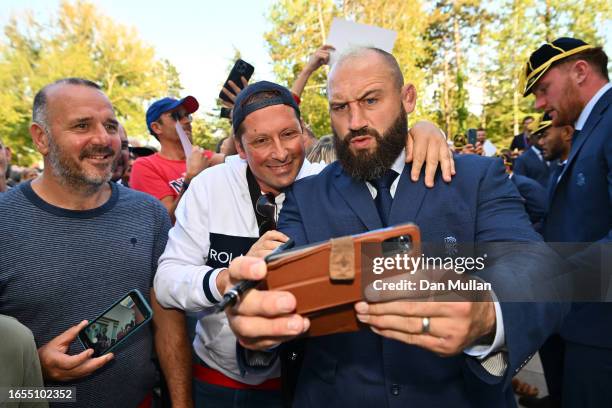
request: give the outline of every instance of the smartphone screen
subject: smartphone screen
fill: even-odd
[[[117,301],[103,313],[95,319],[90,322],[79,334],[79,338],[85,348],[93,348],[95,357],[106,354],[117,346],[150,320],[152,316],[152,312],[150,307],[142,295],[138,290],[132,290],[125,296]]]

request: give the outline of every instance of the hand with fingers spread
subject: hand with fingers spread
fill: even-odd
[[[231,103],[225,100],[221,100],[222,105],[227,108],[231,110],[233,108],[235,100],[238,94],[243,89],[248,85],[248,80],[241,76],[242,88],[236,84],[231,80],[228,81],[228,85],[230,86],[231,90],[223,86],[222,91],[231,101]]]
[[[270,291],[251,289],[242,297],[237,305],[226,310],[230,326],[243,347],[255,350],[265,350],[292,339],[306,332],[310,326],[309,320],[295,313],[296,307],[296,299],[291,293],[280,291]],[[265,263],[262,259],[247,256],[234,259],[227,270],[228,278],[225,282],[217,280],[219,291],[223,293],[232,286],[242,280],[261,280],[265,278],[267,272]]]
[[[370,325],[373,331],[382,336],[424,348],[443,356],[450,356],[458,354],[481,338],[495,332],[496,316],[493,302],[461,302],[393,301],[384,303],[372,303],[360,302],[355,305],[357,317],[362,323]]]
[[[425,165],[425,183],[427,187],[433,187],[435,174],[439,164],[442,174],[443,181],[450,182],[455,173],[455,169],[452,151],[448,145],[444,134],[434,125],[430,122],[424,121],[416,122],[410,129],[406,143],[406,163],[412,162],[412,166],[411,177],[412,181],[417,181],[424,163]]]
[[[66,354],[70,345],[77,337],[79,332],[88,325],[88,321],[84,320],[77,325],[73,326],[38,349],[39,357],[44,378],[47,380],[60,381],[68,381],[88,376],[112,360],[114,355],[110,353],[100,357],[92,358],[93,353],[93,349],[88,349],[76,355],[70,355]]]
[[[279,246],[284,243],[290,239],[286,235],[280,232],[275,230],[271,230],[262,235],[259,239],[250,249],[246,255],[250,257],[264,258],[266,256]]]

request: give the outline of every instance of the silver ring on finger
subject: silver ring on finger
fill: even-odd
[[[423,317],[422,320],[422,328],[421,333],[424,334],[428,334],[430,331],[430,318],[428,317]]]

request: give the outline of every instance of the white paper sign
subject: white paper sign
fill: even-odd
[[[361,46],[378,48],[391,53],[397,36],[397,32],[375,26],[357,23],[338,18],[334,18],[327,39],[326,44],[331,45],[336,49],[331,53],[329,65],[331,66],[336,62],[338,57],[344,52],[351,48]]]
[[[180,123],[180,121],[177,121],[175,125],[176,130],[178,134],[180,141],[184,150],[185,156],[187,160],[190,156],[192,152],[192,144],[189,139],[189,138],[182,127]]]

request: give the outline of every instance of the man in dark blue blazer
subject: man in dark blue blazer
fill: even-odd
[[[547,211],[547,199],[546,190],[534,180],[527,177],[511,173],[510,178],[515,185],[525,205],[525,209],[534,228],[539,232],[540,230],[540,225]]]
[[[549,115],[545,113],[540,120],[534,132],[537,137],[537,142],[542,152],[544,159],[554,163],[548,185],[548,189],[544,190],[539,184],[528,178],[524,178],[543,190],[545,208],[542,215],[542,220],[548,209],[548,203],[554,187],[561,172],[567,161],[571,146],[571,141],[574,130],[572,125],[552,126],[552,121]],[[559,335],[555,334],[548,339],[539,351],[548,390],[548,395],[540,398],[530,397],[523,397],[518,401],[527,408],[547,406],[552,408],[561,406],[561,399],[563,384],[563,373],[564,343]],[[542,234],[543,221],[533,228]],[[526,211],[531,215],[529,206]],[[522,196],[521,188],[517,185]]]
[[[523,95],[535,94],[535,108],[543,110],[551,116],[553,126],[574,125],[575,131],[567,163],[552,184],[550,207],[545,221],[544,238],[551,242],[574,242],[593,243],[586,249],[568,258],[577,267],[579,279],[589,272],[603,273],[597,287],[603,297],[609,289],[609,264],[601,263],[601,250],[608,251],[612,236],[612,88],[607,69],[608,58],[602,49],[573,38],[560,38],[550,43],[544,44],[531,55],[523,74]],[[575,303],[560,333],[565,341],[563,407],[612,407],[612,303]],[[599,298],[593,294],[593,301]]]
[[[533,116],[526,116],[523,120],[522,124],[523,128],[522,133],[514,136],[510,146],[510,151],[517,149],[522,151],[530,147],[530,142],[529,138],[531,133],[530,127],[534,120]]]
[[[407,113],[415,109],[416,93],[413,85],[404,85],[400,69],[392,55],[376,49],[358,49],[341,58],[332,69],[328,86],[332,123],[339,160],[314,177],[305,179],[286,191],[286,198],[279,220],[279,228],[299,245],[412,221],[420,226],[423,241],[435,243],[456,242],[538,241],[539,237],[531,227],[520,198],[504,171],[501,161],[471,155],[455,159],[457,174],[452,184],[442,183],[439,174],[433,189],[407,181],[412,167],[404,164],[404,149],[399,140],[404,140],[407,130]],[[550,303],[451,302],[447,303],[394,301],[383,303],[356,303],[357,318],[372,329],[307,339],[294,401],[295,407],[396,406],[510,407],[516,405],[509,384],[511,378],[529,359],[550,333],[559,328],[564,312],[563,307]],[[229,321],[241,344],[248,349],[267,350],[308,330],[309,320],[294,313],[296,299],[287,292],[251,290],[242,299],[238,307],[228,311]],[[551,254],[534,249],[523,248],[519,254],[510,249],[496,256],[485,278],[493,284],[496,295],[506,295],[517,289],[529,291],[535,267]],[[262,279],[265,275],[265,265],[248,258],[239,258],[229,268],[232,279]],[[384,185],[378,181],[393,171],[395,180]]]
[[[545,160],[537,143],[537,138],[532,134],[531,139],[533,142],[515,161],[513,170],[515,174],[531,178],[539,183],[542,187],[547,188],[551,170],[555,168],[555,163],[551,163]]]

